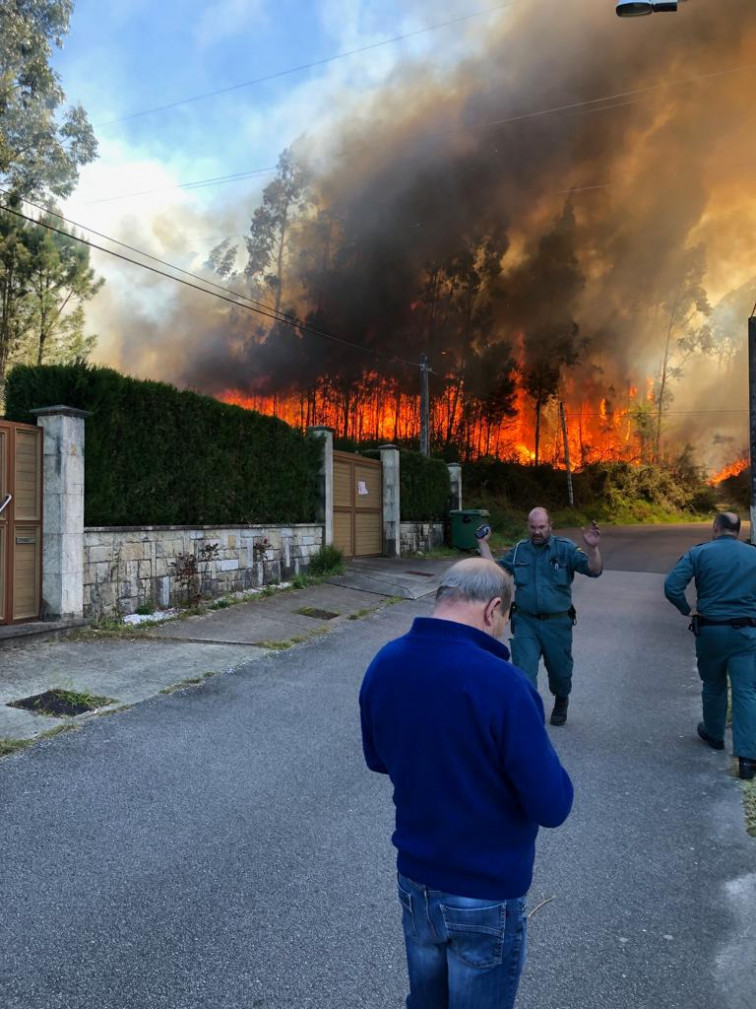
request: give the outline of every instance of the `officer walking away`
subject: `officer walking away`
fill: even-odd
[[[727,708],[727,678],[729,673],[732,690],[733,753],[739,758],[739,777],[750,781],[756,774],[756,549],[738,539],[741,523],[736,513],[725,512],[714,519],[712,541],[694,546],[681,558],[665,580],[664,590],[667,599],[685,616],[693,614],[690,627],[695,636],[698,670],[702,683],[703,720],[697,727],[698,736],[714,750],[723,750]],[[691,579],[695,580],[697,601],[694,612],[685,597],[685,589]]]
[[[508,649],[498,640],[506,631],[512,589],[510,576],[491,561],[471,557],[448,568],[437,592],[433,616],[416,618],[408,634],[382,647],[366,672],[360,693],[363,749],[368,768],[391,777],[397,825],[392,839],[397,849],[398,895],[402,910],[410,989],[407,1009],[513,1009],[526,951],[526,917],[523,897],[531,885],[538,827],[558,827],[570,813],[574,791],[545,731],[542,700],[524,674],[510,663]]]
[[[573,661],[572,652],[572,629],[576,621],[576,612],[572,603],[572,583],[577,572],[596,579],[602,572],[602,560],[599,548],[601,534],[596,521],[581,531],[586,550],[582,550],[571,540],[553,535],[551,517],[546,509],[537,506],[528,515],[529,539],[519,541],[499,562],[515,579],[515,596],[511,624],[511,643],[513,663],[524,671],[536,686],[540,658],[544,659],[550,691],[556,699],[549,723],[555,726],[565,725],[572,684]],[[490,529],[480,539],[479,553],[485,558],[494,559],[488,544]]]

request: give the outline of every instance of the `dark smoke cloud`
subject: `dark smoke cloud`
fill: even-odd
[[[575,323],[591,347],[571,385],[600,397],[659,376],[671,304],[689,267],[693,248],[706,258],[704,285],[715,312],[709,321],[716,344],[711,357],[690,360],[672,386],[675,397],[666,431],[671,438],[696,439],[705,462],[739,441],[743,418],[700,412],[745,403],[742,385],[744,319],[756,298],[754,254],[756,136],[753,108],[756,68],[747,67],[756,51],[756,7],[751,0],[692,0],[676,14],[620,22],[609,2],[540,0],[504,12],[490,28],[485,46],[442,80],[425,66],[407,66],[352,119],[345,120],[328,156],[309,159],[316,210],[295,231],[287,262],[286,301],[299,315],[366,348],[413,359],[428,349],[437,370],[460,358],[465,336],[457,327],[434,338],[415,303],[429,264],[440,264],[484,239],[499,250],[505,270],[487,290],[486,341],[517,346],[528,326]],[[324,375],[355,382],[367,364],[413,389],[418,375],[404,368],[277,325],[272,331],[241,310],[226,311],[188,293],[150,339],[151,373],[212,392],[299,392]],[[572,218],[571,252],[559,269],[544,251],[544,242],[567,212]],[[530,112],[585,103],[589,105],[525,118]],[[244,209],[235,230],[245,231],[252,207]],[[305,139],[296,148],[305,159],[312,150]],[[134,362],[144,353],[135,342]]]

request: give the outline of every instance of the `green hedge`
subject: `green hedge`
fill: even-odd
[[[278,420],[162,383],[132,379],[109,369],[78,364],[65,366],[15,367],[8,376],[6,390],[6,416],[13,421],[31,423],[30,409],[62,404],[92,412],[86,423],[85,476],[85,524],[90,525],[177,525],[311,522],[317,517],[318,477],[322,446]]]
[[[440,459],[428,458],[417,452],[403,450],[400,454],[400,498],[401,520],[406,521],[425,522],[442,520],[447,513],[450,494],[450,483],[449,472],[445,463]]]

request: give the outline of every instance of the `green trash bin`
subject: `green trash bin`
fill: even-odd
[[[470,551],[478,549],[478,542],[475,536],[475,531],[489,516],[489,511],[480,509],[450,510],[451,530],[451,541],[454,548]]]

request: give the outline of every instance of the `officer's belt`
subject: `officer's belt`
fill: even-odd
[[[550,613],[538,614],[530,612],[524,609],[518,604],[513,611],[535,619],[542,620],[547,620],[572,616],[570,610],[556,613]]]
[[[730,626],[735,628],[750,627],[756,627],[756,617],[741,617],[722,620],[717,620],[698,615],[698,622],[699,626],[705,626],[709,625],[716,626]]]

